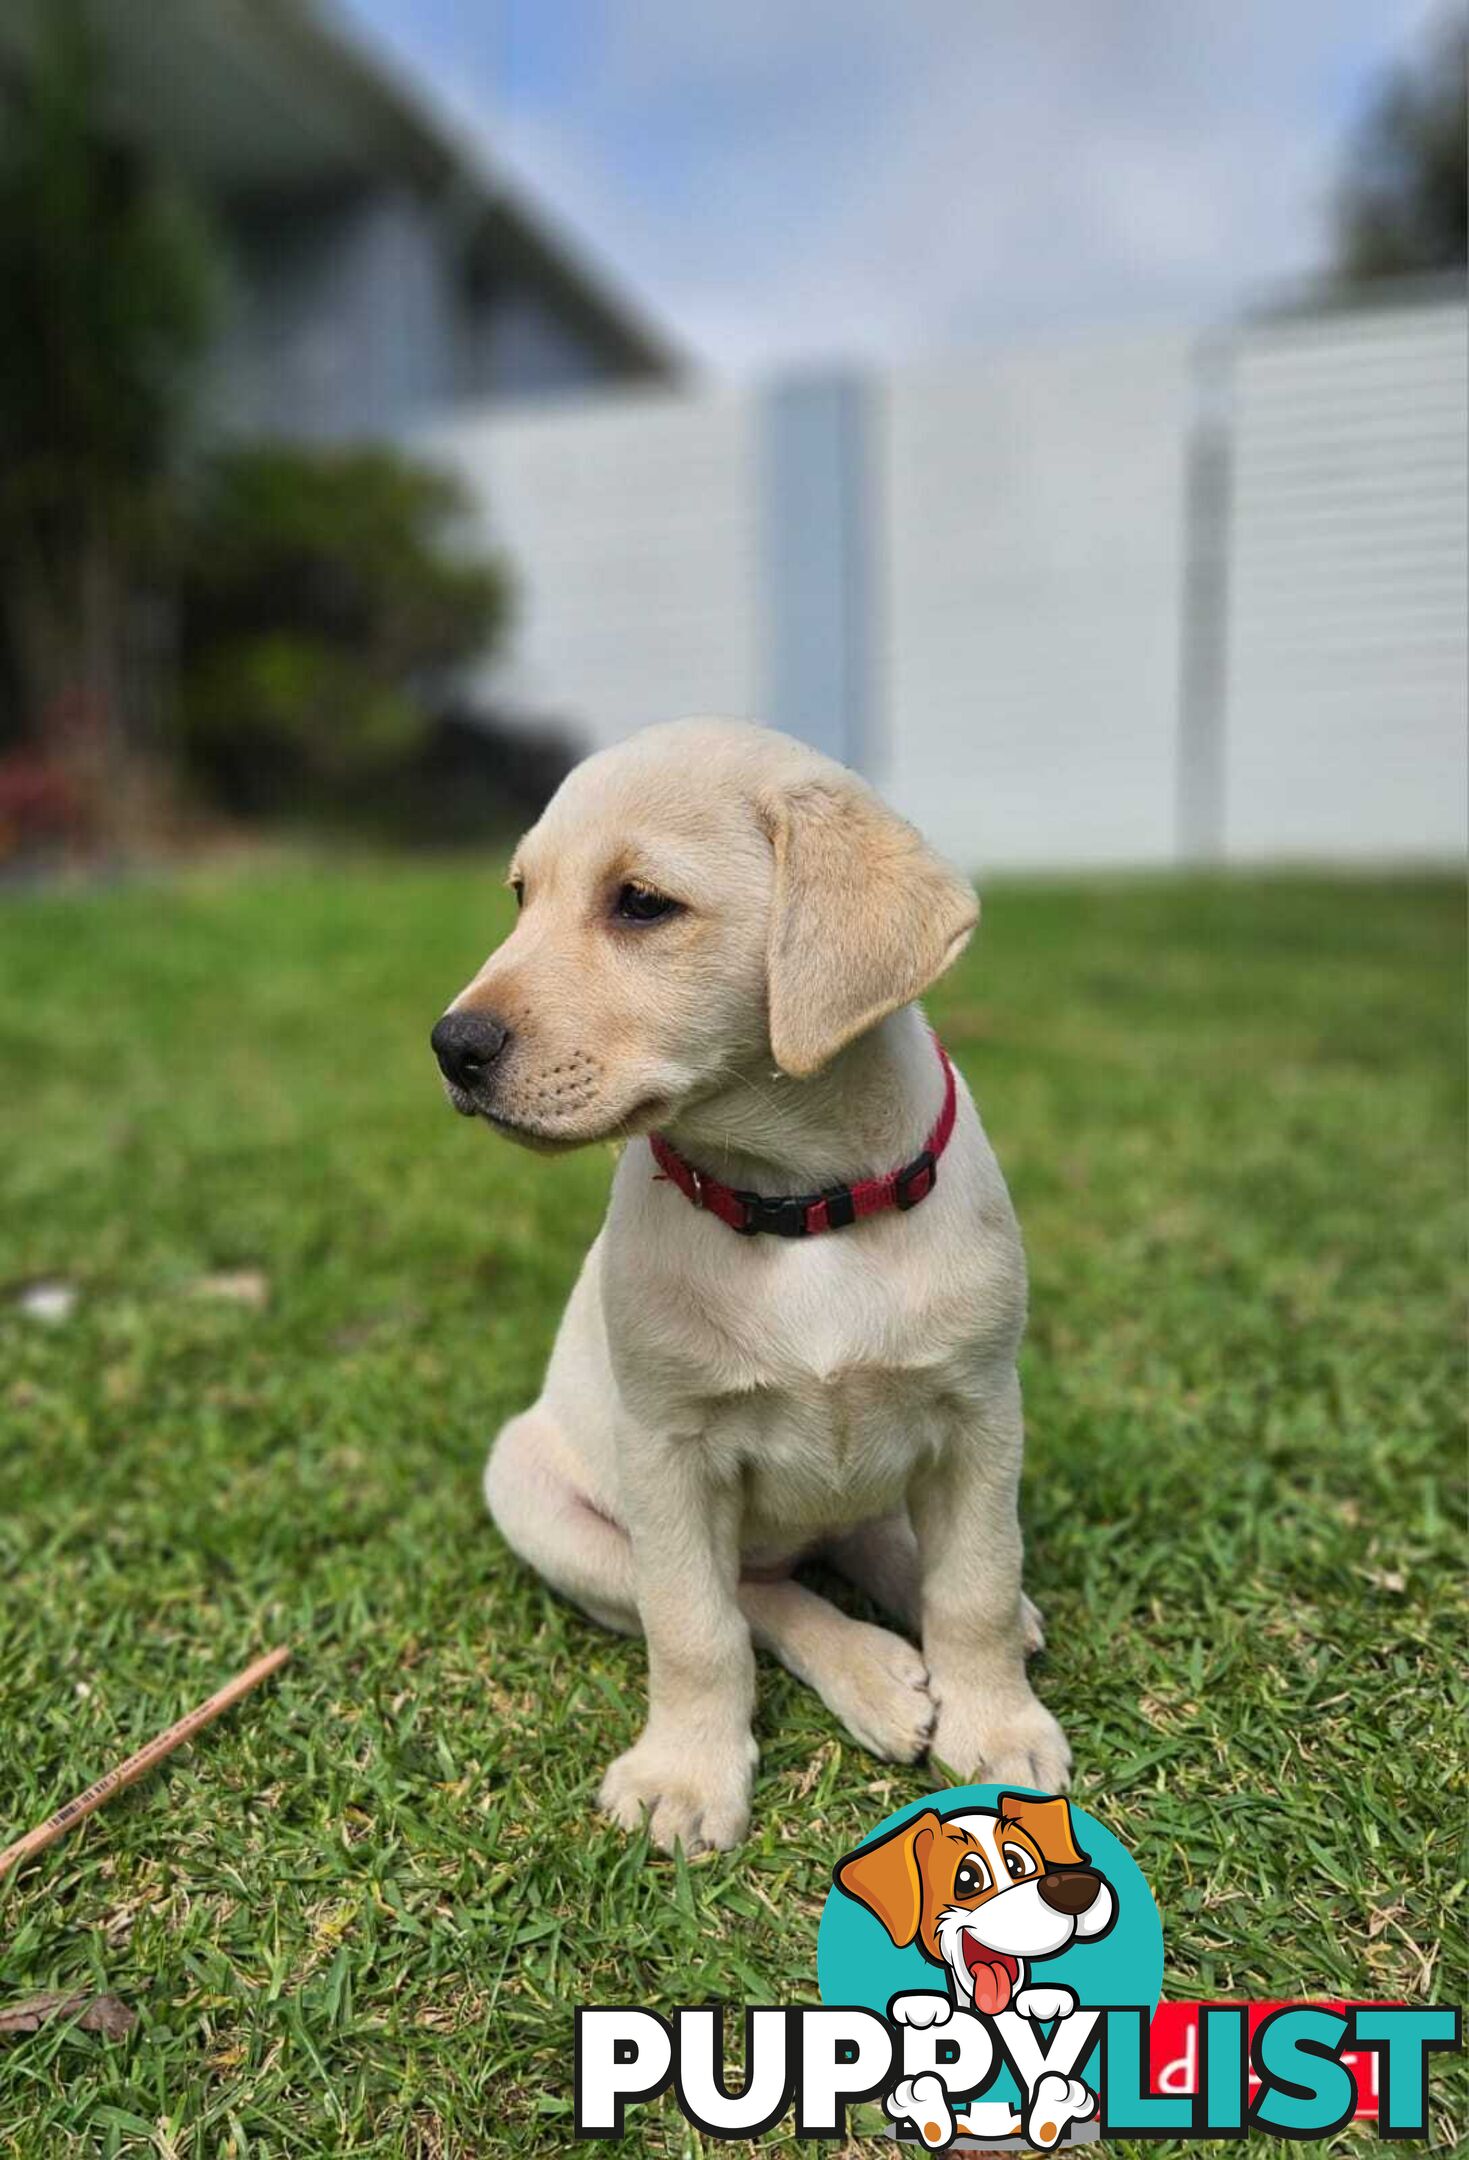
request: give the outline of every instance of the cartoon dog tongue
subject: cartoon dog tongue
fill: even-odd
[[[964,1939],[964,1956],[973,1987],[975,2010],[986,2015],[997,2015],[1008,2006],[1019,1972],[1018,1962],[1004,1953],[991,1950],[967,1933]]]

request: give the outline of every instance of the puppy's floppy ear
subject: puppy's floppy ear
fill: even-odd
[[[857,1035],[917,996],[957,957],[979,917],[974,890],[864,784],[851,774],[767,790],[758,809],[775,851],[775,889],[768,950],[769,1023],[774,1062],[792,1077],[808,1078]]]
[[[847,1855],[837,1866],[833,1877],[838,1887],[873,1912],[898,1948],[910,1945],[918,1931],[922,1912],[922,1862],[941,1822],[936,1812],[927,1809],[877,1842]]]
[[[1087,1856],[1075,1843],[1069,1806],[1064,1796],[1040,1800],[1015,1793],[1004,1793],[998,1802],[1001,1819],[1013,1821],[1030,1836],[1050,1867],[1071,1868],[1087,1866]]]

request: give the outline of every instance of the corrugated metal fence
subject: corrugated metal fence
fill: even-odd
[[[747,392],[653,393],[520,414],[453,415],[428,440],[469,478],[488,532],[511,553],[521,590],[516,638],[485,684],[491,694],[601,744],[650,720],[690,711],[738,712],[791,728],[866,769],[950,854],[972,866],[1153,863],[1195,858],[1442,859],[1466,845],[1467,312],[1459,302],[1249,324],[1209,339],[1161,333],[1036,346],[882,376],[824,376]]]

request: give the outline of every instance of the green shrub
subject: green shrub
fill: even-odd
[[[225,807],[244,812],[337,810],[346,816],[374,801],[421,749],[456,672],[491,649],[507,618],[508,582],[498,562],[470,558],[455,543],[466,502],[454,478],[384,447],[311,448],[265,443],[216,454],[200,475],[187,512],[180,572],[182,671],[180,721],[186,755],[196,777]]]

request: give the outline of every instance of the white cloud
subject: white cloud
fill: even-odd
[[[496,49],[495,147],[699,356],[734,371],[815,356],[904,354],[1010,328],[1217,310],[1310,268],[1324,249],[1324,218],[1353,84],[1407,42],[1424,6],[1420,0],[924,0],[633,0],[576,13],[580,43],[525,91],[516,82],[513,8]],[[475,102],[461,34],[456,45],[456,103]]]

